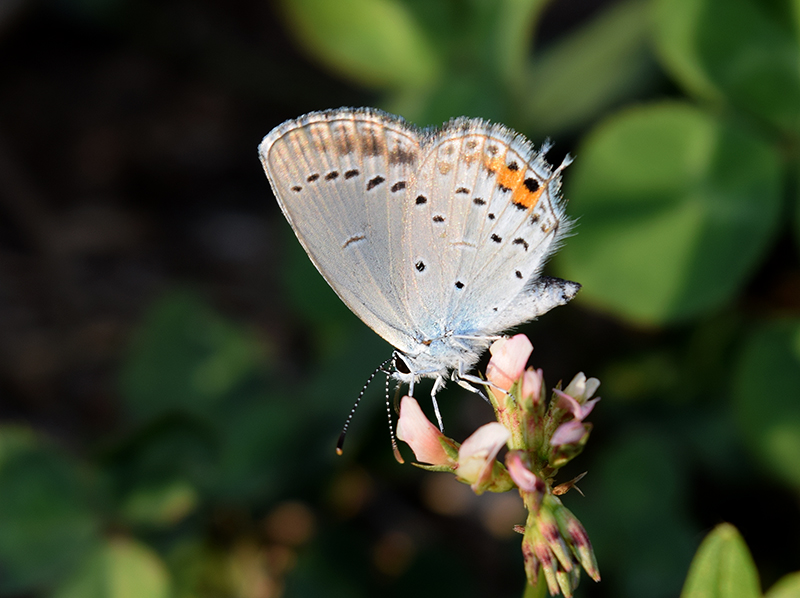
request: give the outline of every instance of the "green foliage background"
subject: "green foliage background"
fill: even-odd
[[[257,51],[236,40],[206,47],[205,65],[227,90],[270,108],[250,142],[252,177],[260,177],[254,146],[273,124],[310,110],[367,102],[427,127],[464,114],[504,122],[540,144],[546,136],[556,141],[555,158],[570,150],[577,158],[565,173],[565,195],[578,226],[550,267],[551,273],[583,284],[578,300],[524,329],[536,346],[533,359],[551,385],[581,370],[602,380],[593,436],[575,467],[590,474],[565,501],[585,525],[594,544],[604,582],[591,588],[585,580],[578,595],[619,597],[716,596],[800,596],[800,564],[800,89],[800,1],[786,0],[627,0],[597,4],[581,20],[547,30],[570,0],[279,0],[273,7],[285,39],[268,45],[256,34]],[[332,454],[341,424],[366,376],[391,350],[341,305],[312,267],[276,211],[265,179],[256,190],[274,223],[271,296],[276,310],[270,326],[258,326],[215,301],[201,279],[189,277],[165,286],[141,310],[116,369],[114,395],[121,421],[106,433],[68,443],[26,418],[6,417],[0,426],[0,596],[183,598],[300,596],[519,596],[525,583],[517,537],[487,532],[478,504],[460,512],[430,509],[428,473],[392,461],[377,381],[355,421],[344,458]],[[57,4],[68,18],[114,34],[130,35],[159,9],[110,0]],[[443,398],[445,418],[464,437],[491,414],[455,389]],[[717,528],[688,569],[704,535],[722,520],[736,525]]]

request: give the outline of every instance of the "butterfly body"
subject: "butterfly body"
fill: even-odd
[[[575,283],[540,276],[543,265],[569,229],[560,193],[560,169],[553,169],[527,140],[505,127],[478,119],[456,118],[439,129],[419,129],[396,117],[374,109],[341,109],[312,113],[278,126],[263,139],[258,152],[281,209],[318,270],[349,308],[397,350],[393,377],[411,384],[423,377],[435,378],[434,394],[449,376],[462,379],[497,335],[569,301],[580,287]]]

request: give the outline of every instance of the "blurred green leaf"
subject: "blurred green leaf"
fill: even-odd
[[[626,433],[620,434],[592,455],[594,464],[580,485],[588,500],[584,500],[576,493],[567,495],[564,502],[583,524],[592,541],[601,571],[625,571],[624,576],[603,581],[615,585],[607,589],[608,594],[620,598],[672,598],[677,594],[685,574],[694,530],[690,527],[686,499],[688,490],[685,469],[685,458],[671,439],[656,427],[648,426]]]
[[[130,411],[138,421],[159,417],[167,413],[182,411],[188,413],[210,416],[224,399],[233,389],[258,372],[261,352],[255,340],[217,314],[201,300],[188,292],[175,292],[165,297],[152,306],[135,338],[130,356],[124,365],[121,375],[121,390]]]
[[[188,484],[201,494],[208,493],[217,483],[218,440],[212,428],[187,419],[174,418],[161,421],[158,425],[146,427],[110,456],[109,470],[123,514],[133,515],[131,501],[137,503],[145,497],[150,495],[154,500],[160,492],[165,492],[174,485]],[[144,516],[139,510],[139,517],[153,522],[162,517],[156,511]],[[149,502],[150,506],[155,507],[157,502]]]
[[[800,572],[796,572],[785,576],[772,586],[769,591],[765,594],[765,598],[797,598],[800,594]]]
[[[308,445],[303,435],[314,429],[314,418],[297,405],[272,397],[256,396],[249,402],[233,406],[218,419],[218,429],[221,439],[217,482],[213,489],[216,498],[231,503],[238,504],[251,500],[262,502],[298,482],[312,468],[310,463],[298,463],[300,455],[294,455],[297,449]]]
[[[93,555],[84,562],[80,570],[54,593],[53,598],[167,598],[171,595],[169,574],[164,564],[156,553],[134,540],[120,538],[109,541],[98,549]]]
[[[167,557],[167,561],[173,576],[174,594],[176,598],[202,598],[206,596],[217,597],[222,597],[235,595],[234,583],[230,564],[230,553],[226,548],[214,546],[195,537],[178,543],[173,547]]]
[[[657,0],[655,4],[655,40],[664,64],[687,89],[701,97],[716,101],[727,101],[753,113],[786,131],[800,134],[800,49],[796,9],[791,20],[792,10],[787,3],[781,11],[780,2],[767,3],[750,0]]]
[[[60,449],[26,429],[4,425],[0,430],[0,592],[19,593],[52,583],[70,572],[80,561],[97,540],[99,522],[92,508],[93,489],[89,476]]]
[[[764,464],[782,479],[796,487],[800,486],[800,320],[787,320],[769,323],[755,331],[746,342],[736,369],[733,388],[737,418],[749,445]]]
[[[705,538],[692,562],[686,581],[681,594],[681,598],[759,598],[761,594],[758,578],[758,574],[747,546],[737,530],[729,524],[720,524]]]
[[[450,69],[436,80],[434,84],[424,89],[406,89],[394,94],[384,102],[383,106],[387,111],[403,115],[416,124],[423,126],[440,126],[455,116],[463,116],[484,118],[497,122],[511,122],[515,115],[508,90],[498,78],[499,72],[488,74],[477,62],[472,68]]]
[[[526,77],[522,102],[520,107],[524,114],[525,127],[531,134],[552,135],[566,131],[573,131],[615,103],[640,91],[651,84],[655,75],[655,61],[649,49],[649,29],[648,16],[651,4],[638,0],[631,0],[614,5],[582,28],[557,42],[545,52],[537,56]]]
[[[547,0],[496,0],[480,3],[489,10],[480,18],[479,23],[492,23],[489,48],[486,49],[496,55],[490,68],[502,73],[501,78],[507,85],[512,86],[519,83],[529,57],[535,22],[543,9],[547,4]]]
[[[671,395],[671,391],[681,386],[682,378],[682,372],[673,355],[665,351],[642,351],[628,358],[619,358],[610,363],[604,371],[601,378],[603,383],[603,394],[620,401],[639,401],[656,398],[660,400]]]
[[[281,7],[290,27],[306,51],[316,59],[363,85],[378,87],[424,86],[432,81],[442,70],[442,56],[405,2],[398,0],[338,0],[334,3],[327,0],[281,0]]]
[[[794,185],[793,184],[794,195],[793,199],[794,203],[793,224],[793,229],[795,245],[798,252],[800,252],[800,163],[794,165],[793,179]]]
[[[184,480],[175,479],[158,486],[144,487],[138,487],[127,496],[121,510],[124,518],[129,522],[140,525],[159,526],[167,526],[174,525],[183,519],[195,509],[199,501],[197,492],[191,484]]]
[[[772,147],[742,128],[684,103],[663,103],[624,111],[601,124],[585,141],[574,166],[565,179],[571,214],[579,219],[577,230],[558,257],[562,276],[584,284],[580,298],[633,320],[649,324],[677,321],[709,312],[732,300],[770,245],[780,211],[780,160]]]

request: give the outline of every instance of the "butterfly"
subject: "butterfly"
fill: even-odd
[[[484,381],[468,373],[482,353],[498,335],[573,299],[580,284],[540,275],[544,264],[570,230],[561,193],[561,172],[570,159],[554,169],[545,160],[547,144],[538,153],[527,139],[502,125],[464,117],[451,120],[440,129],[420,129],[391,114],[369,108],[344,108],[310,113],[279,125],[265,136],[259,147],[261,162],[283,213],[317,269],[345,304],[372,329],[394,347],[392,378],[408,384],[410,396],[419,378],[434,378],[432,397],[441,428],[441,417],[434,397],[449,379],[475,392]]]

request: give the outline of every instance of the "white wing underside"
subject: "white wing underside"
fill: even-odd
[[[539,278],[542,267],[568,229],[560,196],[560,171],[554,171],[524,138],[501,126],[476,119],[456,119],[437,131],[421,131],[380,111],[343,109],[311,114],[279,126],[264,138],[258,151],[281,208],[318,270],[352,311],[399,351],[413,356],[425,351],[432,340],[453,336],[479,336],[484,338],[529,320],[570,299],[575,290]]]

